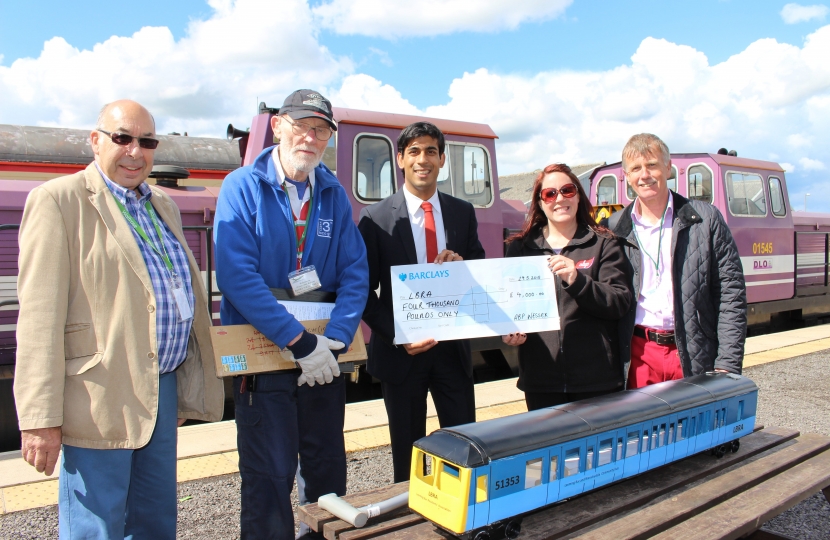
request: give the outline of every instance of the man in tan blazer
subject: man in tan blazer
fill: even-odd
[[[82,172],[52,180],[33,190],[27,199],[20,230],[20,250],[18,344],[14,390],[21,432],[23,458],[39,471],[51,476],[63,443],[59,488],[60,538],[176,538],[176,428],[186,419],[220,421],[223,408],[222,382],[214,375],[206,292],[200,280],[200,270],[185,242],[178,208],[164,192],[146,184],[156,146],[154,119],[144,107],[132,101],[117,101],[104,107],[89,138],[96,160]]]

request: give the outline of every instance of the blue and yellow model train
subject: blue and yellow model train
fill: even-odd
[[[706,450],[713,450],[720,455],[727,451],[738,451],[738,439],[754,430],[758,388],[750,379],[735,374],[710,373],[498,419],[439,430],[417,441],[413,452],[409,496],[410,508],[449,532],[466,538],[486,540],[494,531],[512,538],[519,532],[522,514]]]

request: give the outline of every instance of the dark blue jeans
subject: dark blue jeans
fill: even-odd
[[[346,462],[343,432],[345,409],[345,377],[341,375],[329,384],[297,387],[298,372],[257,374],[255,392],[240,393],[241,376],[234,379],[234,392],[241,485],[241,535],[243,539],[294,540],[294,523],[290,496],[299,460],[305,485],[305,499],[314,503],[322,494],[335,493],[341,496],[346,492]]]

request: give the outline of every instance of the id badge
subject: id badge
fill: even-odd
[[[193,313],[181,278],[174,273],[171,279],[171,289],[176,304],[180,322],[190,321],[193,317]]]
[[[298,296],[310,291],[316,290],[321,287],[321,284],[318,275],[314,266],[310,265],[288,274],[288,278],[291,285],[294,296]]]

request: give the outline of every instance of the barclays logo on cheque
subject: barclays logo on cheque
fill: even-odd
[[[409,273],[400,273],[399,278],[402,282],[407,280],[430,279],[443,278],[447,278],[451,275],[449,270],[441,270],[439,271],[413,272]]]

